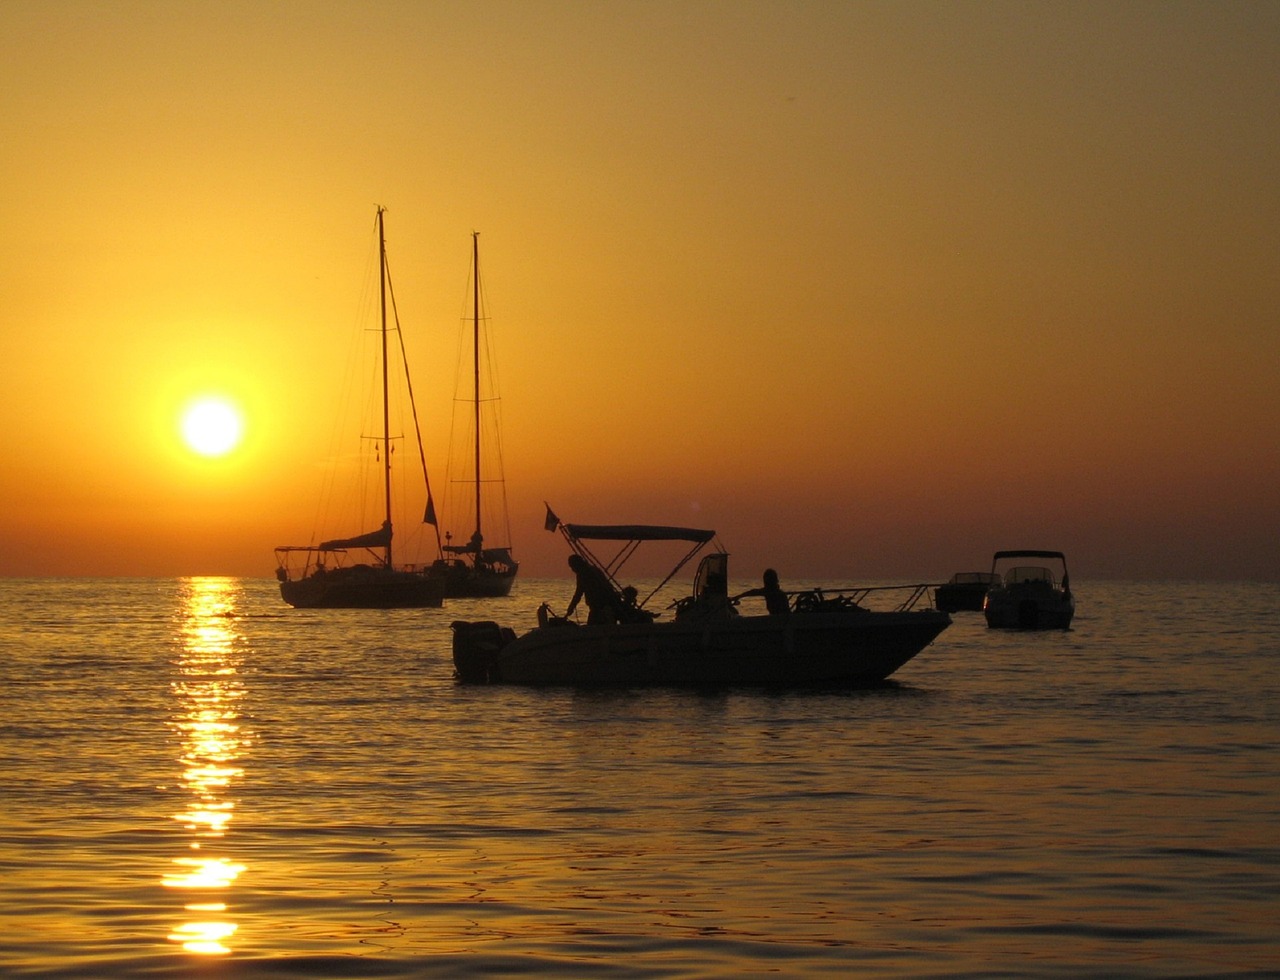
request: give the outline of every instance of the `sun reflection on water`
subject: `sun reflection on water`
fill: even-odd
[[[227,943],[238,927],[227,918],[228,906],[222,898],[246,867],[229,857],[205,852],[221,845],[236,809],[230,790],[244,771],[238,764],[251,742],[240,724],[237,703],[245,691],[239,676],[241,638],[234,617],[241,590],[238,580],[215,578],[184,579],[179,624],[181,646],[173,688],[177,705],[170,726],[181,738],[182,779],[191,796],[185,808],[173,816],[189,836],[187,853],[173,860],[174,869],[162,877],[163,886],[192,893],[184,908],[187,920],[175,927],[168,937],[191,953],[223,956],[231,951]]]

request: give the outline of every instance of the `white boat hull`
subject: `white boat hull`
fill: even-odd
[[[984,614],[989,628],[1032,630],[1069,629],[1074,613],[1074,601],[1070,595],[1058,591],[1050,592],[1021,590],[1016,588],[1001,588],[990,590],[984,602]]]

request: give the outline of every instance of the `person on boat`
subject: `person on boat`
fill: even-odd
[[[640,607],[638,600],[638,590],[633,586],[629,585],[622,589],[618,611],[618,622],[623,623],[649,623],[655,619],[654,613]]]
[[[568,562],[576,577],[576,590],[566,610],[565,619],[572,615],[580,600],[585,598],[588,609],[588,625],[617,623],[619,598],[612,583],[604,573],[579,555],[575,554],[569,557]]]
[[[764,598],[767,611],[770,615],[788,615],[790,610],[788,596],[780,587],[778,574],[773,568],[769,568],[764,571],[762,578],[762,587],[746,591],[735,597],[734,601],[746,597],[758,596]]]

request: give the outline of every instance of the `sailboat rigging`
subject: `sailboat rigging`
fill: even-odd
[[[276,547],[277,575],[283,600],[297,608],[415,608],[440,606],[444,597],[443,578],[431,566],[395,565],[393,559],[392,478],[392,442],[390,419],[387,296],[395,303],[388,272],[383,208],[377,209],[381,383],[382,390],[380,451],[383,521],[378,529],[350,537],[327,540],[315,545]],[[429,520],[433,507],[428,483],[426,508]],[[417,428],[416,410],[410,407]],[[426,483],[425,460],[422,473]],[[406,382],[409,368],[405,362]]]
[[[458,482],[471,484],[470,506],[474,511],[474,524],[472,532],[463,544],[454,544],[450,533],[445,543],[438,543],[442,557],[432,567],[443,579],[446,598],[501,597],[509,594],[520,566],[512,556],[500,451],[491,453],[492,474],[482,471],[482,408],[486,401],[482,394],[482,303],[479,266],[478,232],[472,232],[471,392],[468,407],[474,429],[470,450],[472,457],[468,475]],[[485,487],[501,487],[501,507],[489,509],[490,516],[501,520],[505,544],[486,540],[486,534],[494,534],[492,524],[486,524]]]

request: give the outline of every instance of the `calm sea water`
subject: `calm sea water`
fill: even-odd
[[[991,633],[969,612],[882,690],[829,694],[532,691],[455,685],[446,626],[453,619],[490,617],[525,626],[544,595],[563,607],[569,583],[524,581],[511,599],[424,611],[304,612],[284,607],[271,580],[0,580],[0,917],[0,974],[12,977],[405,977],[475,975],[650,977],[778,974],[792,976],[1278,976],[1280,959],[1280,585],[1078,583],[1078,619],[1071,633]]]

